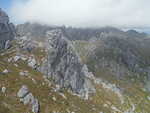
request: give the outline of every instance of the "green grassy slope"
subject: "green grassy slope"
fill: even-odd
[[[110,80],[111,85],[115,83],[117,87],[122,87],[124,90],[118,93],[111,88],[111,86],[109,89],[109,83],[107,83],[103,84],[103,82],[99,84],[95,84],[96,89],[96,93],[90,96],[89,100],[85,100],[73,94],[66,90],[62,90],[59,92],[55,92],[54,90],[56,86],[51,82],[50,83],[46,81],[41,73],[27,66],[27,62],[20,60],[14,63],[12,62],[8,63],[8,58],[15,56],[17,50],[14,45],[14,47],[13,48],[0,55],[0,71],[1,73],[4,69],[8,69],[10,71],[9,73],[4,75],[0,75],[0,88],[5,86],[6,88],[6,92],[4,95],[1,91],[0,94],[0,113],[20,113],[31,112],[30,106],[23,105],[19,100],[17,96],[17,92],[18,92],[22,85],[27,85],[31,93],[39,100],[40,104],[40,113],[52,113],[55,111],[61,113],[68,113],[72,112],[79,113],[101,113],[99,112],[108,113],[128,113],[124,111],[134,111],[131,113],[150,113],[150,102],[147,98],[150,94],[142,90],[142,85],[137,82],[133,83],[135,84],[130,83],[130,84],[126,82],[117,80],[113,78],[109,78]],[[26,53],[22,52],[22,54],[28,54],[28,55],[32,54],[36,56],[37,57],[35,58],[40,60],[45,54],[41,51],[40,47],[39,49],[36,49],[30,53]],[[19,73],[21,71],[25,71],[27,70],[29,74],[28,76],[20,76]],[[104,75],[105,71],[103,73],[99,73],[100,75]],[[84,46],[88,44],[84,42]],[[83,59],[84,63],[87,59]],[[18,64],[17,68],[14,64]],[[86,58],[87,57],[83,57],[81,58]],[[63,94],[64,96],[61,95]]]

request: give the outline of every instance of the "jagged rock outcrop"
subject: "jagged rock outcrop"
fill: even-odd
[[[6,87],[2,87],[1,90],[2,93],[5,93],[6,91]]]
[[[30,104],[32,108],[32,112],[35,113],[39,113],[39,109],[40,109],[39,105],[39,101],[34,97],[32,93],[31,93],[26,85],[23,85],[18,92],[17,95],[20,99],[20,102],[23,102],[24,105]]]
[[[17,95],[19,98],[22,98],[26,96],[29,92],[29,90],[27,86],[25,85],[24,84],[18,92]]]
[[[74,48],[72,44],[69,40],[67,40],[63,33],[60,29],[56,29],[48,32],[47,33],[48,40],[47,41],[48,53],[47,57],[44,62],[40,69],[40,71],[44,73],[48,78],[52,78],[55,82],[55,83],[59,84],[61,88],[65,88],[70,89],[75,93],[79,94],[83,96],[87,96],[88,93],[94,92],[94,88],[91,83],[91,82],[86,75],[87,74],[87,70],[84,70],[84,64],[82,64],[80,57],[79,57]]]
[[[15,34],[15,28],[13,24],[9,22],[9,18],[7,14],[3,11],[2,10],[0,7],[0,49],[6,49],[10,47],[10,41],[14,38]]]

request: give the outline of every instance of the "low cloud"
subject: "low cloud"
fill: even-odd
[[[90,26],[96,27],[103,26],[132,27],[150,27],[150,16],[149,12],[150,10],[149,3],[150,5],[150,0],[14,0],[14,2],[11,8],[11,17],[12,15],[14,21],[19,22],[25,22],[27,21],[32,22],[36,22],[44,24],[55,25],[64,25],[80,27],[92,27]]]

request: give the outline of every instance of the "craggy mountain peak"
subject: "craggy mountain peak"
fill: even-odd
[[[5,48],[6,49],[10,47],[9,42],[10,41],[14,38],[15,34],[15,28],[13,24],[11,23],[9,23],[9,18],[7,14],[1,9],[0,10],[0,49],[4,49]]]
[[[76,52],[71,42],[64,36],[63,32],[59,29],[55,29],[48,32],[47,33],[48,40],[47,41],[48,54],[45,62],[41,68],[42,68],[42,72],[49,76],[47,77],[53,78],[56,83],[60,85],[61,88],[68,88],[72,90],[73,92],[84,96],[88,94],[89,93],[94,93],[94,87],[93,87],[91,82],[87,76],[90,75],[88,71],[89,70],[85,70],[84,67],[85,64],[82,63],[80,58],[78,54]]]

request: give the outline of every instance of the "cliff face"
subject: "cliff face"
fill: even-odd
[[[9,48],[10,44],[9,46],[9,41],[10,41],[14,38],[15,34],[15,28],[13,24],[9,22],[9,18],[7,14],[3,11],[0,9],[0,49],[5,49]]]
[[[83,95],[87,94],[94,91],[94,89],[90,81],[87,76],[89,75],[88,70],[86,70],[84,64],[83,65],[80,58],[78,55],[72,45],[70,41],[66,39],[66,38],[62,32],[61,30],[57,29],[56,30],[52,30],[47,33],[48,40],[47,41],[48,54],[44,64],[43,64],[41,68],[41,72],[46,73],[44,74],[51,78],[55,81],[55,83],[59,84],[61,88],[65,88],[70,89],[75,93]]]

